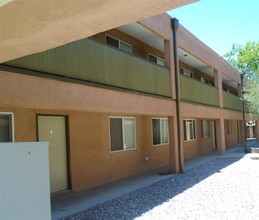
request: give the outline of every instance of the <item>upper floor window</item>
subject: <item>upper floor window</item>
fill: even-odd
[[[148,54],[148,58],[150,61],[155,63],[161,66],[165,66],[165,60],[158,57],[154,55],[150,54]]]
[[[201,120],[201,134],[202,138],[210,137],[210,121],[208,120]]]
[[[164,119],[163,118],[159,119],[152,119],[152,123],[153,141],[153,145],[168,144],[169,142],[168,125],[168,119]]]
[[[0,112],[0,142],[13,142],[14,140],[13,123],[13,114],[11,113],[6,113]]]
[[[120,40],[109,35],[105,35],[106,39],[106,43],[113,46],[118,48],[126,52],[131,53],[132,53],[132,45],[129,44]]]
[[[184,123],[184,140],[186,141],[195,140],[196,138],[196,124],[194,119],[187,119],[183,121]]]
[[[223,88],[223,92],[224,91],[229,93],[230,92],[228,88]]]
[[[132,149],[136,148],[136,144],[135,125],[135,118],[127,117],[110,117],[110,139],[111,151],[118,151],[123,150]]]
[[[187,77],[192,78],[193,77],[193,73],[191,71],[181,68],[180,71],[181,74]]]

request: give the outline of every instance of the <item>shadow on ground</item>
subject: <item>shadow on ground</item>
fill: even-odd
[[[84,211],[73,215],[69,217],[63,218],[63,220],[71,220],[78,219],[76,220],[111,219],[133,219],[140,216],[146,212],[176,196],[186,190],[197,184],[210,176],[218,172],[241,159],[241,157],[234,157],[229,158],[224,158],[216,159],[191,169],[187,171],[183,174],[176,174],[166,179],[161,181],[137,190],[124,195],[117,198],[95,206]]]

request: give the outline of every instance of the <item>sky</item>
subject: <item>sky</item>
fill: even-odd
[[[221,56],[231,50],[232,44],[237,44],[244,45],[248,41],[259,41],[259,0],[202,0],[167,12],[169,15],[178,19],[181,24],[208,46],[215,51]]]

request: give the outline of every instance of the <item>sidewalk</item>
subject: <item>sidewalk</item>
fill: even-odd
[[[150,171],[129,177],[116,181],[91,189],[81,191],[76,193],[70,191],[62,193],[52,196],[51,200],[52,212],[52,220],[60,219],[71,215],[89,208],[101,203],[108,201],[128,193],[152,184],[170,178],[175,174],[163,175],[159,175],[160,172],[165,170],[167,168],[161,168]],[[232,147],[228,149],[224,155],[221,155],[216,152],[213,152],[207,155],[205,155],[189,160],[185,161],[185,171],[193,168],[218,158],[241,158],[245,156],[244,149],[238,145]],[[248,147],[249,146],[259,145],[259,142],[251,141],[247,142]]]

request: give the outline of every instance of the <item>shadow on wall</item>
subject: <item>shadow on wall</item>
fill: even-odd
[[[64,220],[69,220],[76,219],[73,217],[83,217],[81,219],[133,219],[139,216],[174,197],[209,177],[214,174],[221,172],[222,169],[236,162],[242,158],[239,157],[232,158],[226,158],[216,159],[205,164],[201,165],[189,170],[183,174],[178,174],[156,183],[129,193],[117,198],[95,206],[84,211],[63,219]]]

